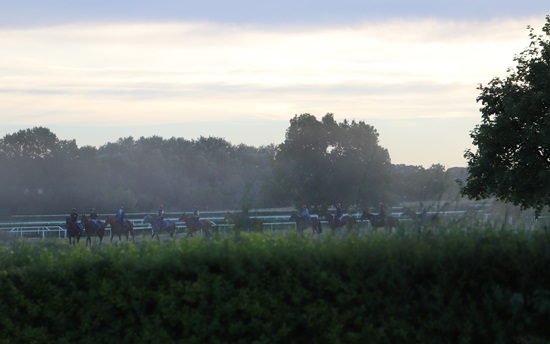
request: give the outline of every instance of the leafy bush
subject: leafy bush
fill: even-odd
[[[550,331],[546,321],[550,315],[550,273],[547,268],[550,252],[549,237],[543,232],[450,227],[438,232],[415,233],[411,231],[402,231],[390,236],[381,233],[312,239],[291,235],[240,234],[234,237],[221,236],[206,240],[199,238],[161,242],[154,241],[91,248],[71,247],[46,240],[36,245],[20,242],[0,248],[0,326],[2,343],[43,342],[74,343],[178,342],[295,343],[385,343],[408,342],[436,343],[447,342],[528,343],[550,339]]]

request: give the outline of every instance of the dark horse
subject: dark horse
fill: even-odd
[[[151,224],[152,228],[152,234],[151,239],[157,234],[157,239],[160,240],[159,236],[160,232],[164,232],[165,231],[169,233],[171,238],[175,234],[177,229],[175,221],[169,220],[161,220],[157,218],[147,214],[144,218],[143,222]]]
[[[82,215],[81,219],[81,223],[83,224],[87,237],[86,242],[86,246],[88,246],[88,242],[91,246],[91,236],[96,235],[99,237],[99,244],[101,245],[102,241],[105,231],[105,223],[101,221],[96,221],[89,219],[86,215]]]
[[[115,218],[111,216],[107,216],[105,222],[105,226],[110,225],[111,227],[111,235],[110,242],[112,242],[114,236],[118,235],[119,239],[119,243],[121,241],[121,237],[123,234],[128,242],[129,238],[129,235],[132,234],[132,241],[135,242],[135,235],[133,222],[126,220],[124,221],[125,225],[123,225]]]
[[[356,221],[355,222],[355,218],[351,215],[347,214],[342,215],[338,220],[335,215],[331,214],[328,210],[324,210],[322,215],[327,221],[333,233],[336,229],[343,227],[345,226],[349,231],[353,230],[354,225]]]
[[[228,211],[224,218],[224,222],[233,224],[235,229],[240,229],[252,231],[256,231],[263,232],[263,223],[260,219],[248,216],[244,213],[232,213]]]
[[[412,219],[415,223],[434,225],[438,224],[439,222],[439,218],[438,214],[434,214],[430,215],[425,212],[417,213],[411,209],[407,207],[403,210],[403,215],[405,215]]]
[[[379,215],[373,214],[366,211],[365,210],[362,214],[361,219],[362,220],[368,219],[373,228],[377,228],[384,227],[387,229],[391,230],[393,228],[397,228],[399,225],[399,220],[397,217],[393,216],[385,216],[385,218],[384,218]]]
[[[322,234],[322,228],[321,221],[316,217],[310,217],[309,220],[301,217],[297,212],[293,212],[290,217],[288,221],[295,221],[297,230],[300,235],[303,235],[304,230],[309,229],[307,228],[312,228],[312,236],[315,234]]]
[[[71,221],[70,217],[66,217],[66,221],[67,235],[69,239],[69,244],[76,245],[76,243],[80,241],[79,240],[82,234],[82,229],[77,223],[76,227],[75,224]]]
[[[192,235],[202,229],[206,235],[212,235],[213,233],[212,227],[216,224],[209,220],[200,220],[197,222],[191,217],[184,213],[179,217],[178,221],[184,221],[188,231],[188,235]]]

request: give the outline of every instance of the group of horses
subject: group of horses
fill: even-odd
[[[320,212],[319,217],[313,217],[309,219],[304,219],[296,212],[291,215],[289,221],[295,221],[299,233],[303,233],[304,230],[311,228],[313,235],[322,233],[322,229],[321,222],[319,218],[322,217],[326,220],[332,232],[340,228],[345,228],[352,231],[356,222],[355,216],[345,214],[338,218],[325,209]],[[399,227],[399,217],[391,215],[387,216],[371,213],[367,211],[363,211],[360,218],[361,221],[368,220],[372,228],[376,229],[380,228],[384,228],[390,231]],[[425,211],[418,213],[407,207],[401,214],[412,220],[415,225],[426,226],[438,225],[440,219],[439,214],[429,214]]]
[[[213,234],[213,227],[216,225],[212,221],[204,219],[196,219],[184,213],[178,218],[178,221],[184,221],[187,231],[187,235],[192,236],[202,230],[207,235]],[[152,233],[151,238],[157,237],[160,241],[159,234],[164,232],[169,233],[170,237],[173,237],[177,231],[176,221],[165,219],[160,219],[150,215],[146,215],[143,221],[145,223],[149,223],[152,228]]]
[[[107,216],[105,221],[93,220],[82,214],[80,224],[76,225],[67,216],[66,221],[67,235],[69,239],[69,244],[75,245],[83,234],[86,235],[86,247],[91,243],[91,238],[97,236],[101,245],[107,225],[111,227],[111,243],[116,235],[121,242],[123,235],[127,242],[131,234],[133,242],[135,239],[134,224],[126,219],[123,224],[113,216]],[[296,222],[296,229],[301,236],[305,230],[311,229],[311,235],[318,235],[323,232],[321,218],[325,219],[333,233],[338,229],[345,228],[351,231],[356,223],[356,218],[348,213],[338,217],[325,209],[317,217],[303,218],[296,212],[292,213],[288,221]],[[231,223],[236,230],[243,229],[251,231],[263,231],[263,223],[260,219],[248,216],[247,214],[227,212],[224,219],[225,223]],[[151,215],[146,215],[142,223],[149,223],[152,229],[151,238],[157,237],[159,240],[159,234],[164,232],[169,233],[171,238],[177,231],[176,221],[165,219],[160,219]],[[177,220],[185,222],[188,236],[192,236],[201,230],[207,235],[213,234],[214,222],[204,219],[196,219],[184,213]],[[395,216],[383,216],[364,211],[359,219],[369,221],[372,227],[376,229],[383,227],[391,231],[399,226],[399,218]],[[406,207],[402,213],[417,223],[428,224],[436,224],[440,218],[436,215],[429,215],[425,213],[417,213]]]
[[[245,230],[255,232],[263,232],[263,221],[260,219],[255,217],[251,217],[246,213],[243,212],[239,213],[234,213],[228,211],[224,218],[224,223],[233,225],[233,228],[237,230]]]
[[[91,245],[92,239],[90,238],[97,236],[101,245],[107,225],[111,227],[111,236],[110,243],[116,235],[121,242],[123,236],[125,236],[127,241],[129,240],[129,236],[132,235],[132,240],[136,239],[135,238],[134,226],[132,222],[127,220],[122,224],[117,219],[112,216],[107,216],[105,221],[93,220],[82,214],[80,224],[76,223],[76,224],[71,221],[70,217],[66,217],[67,236],[69,240],[69,244],[76,245],[82,235],[86,235],[86,246]]]
[[[321,211],[318,217],[311,217],[307,219],[302,217],[296,212],[292,213],[288,221],[295,221],[297,230],[301,234],[307,229],[312,229],[312,235],[321,234],[323,230],[322,231],[321,217],[325,219],[330,228],[332,233],[339,229],[345,228],[350,231],[352,231],[357,221],[353,215],[345,214],[339,217],[325,209]],[[359,220],[368,220],[373,228],[379,228],[383,227],[390,230],[398,227],[399,223],[399,219],[394,216],[382,216],[364,211]]]
[[[93,220],[82,214],[80,223],[73,223],[69,217],[66,217],[66,222],[67,236],[69,240],[69,244],[74,245],[79,241],[81,236],[86,235],[86,246],[91,245],[92,237],[98,236],[100,245],[105,234],[106,227],[110,225],[111,231],[111,237],[110,242],[112,242],[114,237],[118,236],[120,242],[125,235],[128,242],[130,235],[135,242],[135,236],[134,225],[132,221],[126,220],[122,223],[113,216],[107,216],[105,221]],[[159,234],[164,232],[169,233],[171,237],[176,233],[177,229],[176,222],[168,219],[160,219],[151,215],[146,215],[142,222],[151,224],[151,238],[155,237],[159,238]],[[214,223],[208,220],[202,220],[197,221],[183,212],[178,221],[184,221],[187,229],[188,235],[192,235],[201,230],[208,235],[212,234]]]

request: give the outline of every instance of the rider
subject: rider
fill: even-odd
[[[92,222],[94,227],[97,228],[98,226],[97,220],[98,216],[98,214],[96,212],[95,208],[91,208],[89,218]]]
[[[74,227],[81,231],[82,228],[81,227],[78,223],[78,214],[76,208],[72,208],[72,210],[69,216],[70,217],[70,221],[72,222]]]
[[[337,203],[336,207],[336,211],[335,218],[336,223],[338,223],[340,222],[343,215],[343,213],[342,208],[340,203]]]
[[[119,224],[122,226],[126,227],[126,224],[124,220],[125,213],[124,211],[124,207],[121,205],[119,209],[116,214],[116,218]]]
[[[302,211],[300,215],[300,218],[306,223],[311,223],[311,219],[308,207],[304,204],[302,207]]]
[[[193,224],[196,228],[200,228],[201,227],[200,218],[200,213],[197,206],[196,205],[193,207],[193,211],[192,220]]]
[[[385,224],[386,220],[386,213],[384,204],[381,201],[379,204],[379,216],[382,222],[383,221]]]
[[[241,213],[239,216],[239,224],[242,225],[249,226],[251,222],[250,219],[249,213],[249,209],[248,204],[243,204]]]
[[[89,217],[90,219],[96,221],[98,217],[98,213],[97,215],[95,208],[91,208],[90,214]]]
[[[157,221],[159,222],[160,226],[160,230],[163,230],[165,225],[164,221],[164,217],[165,213],[163,205],[161,204],[157,213]]]

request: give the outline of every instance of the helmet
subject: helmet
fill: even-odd
[[[91,211],[95,211],[95,208],[91,208]]]
[[[72,208],[72,211],[76,211],[76,208]]]

